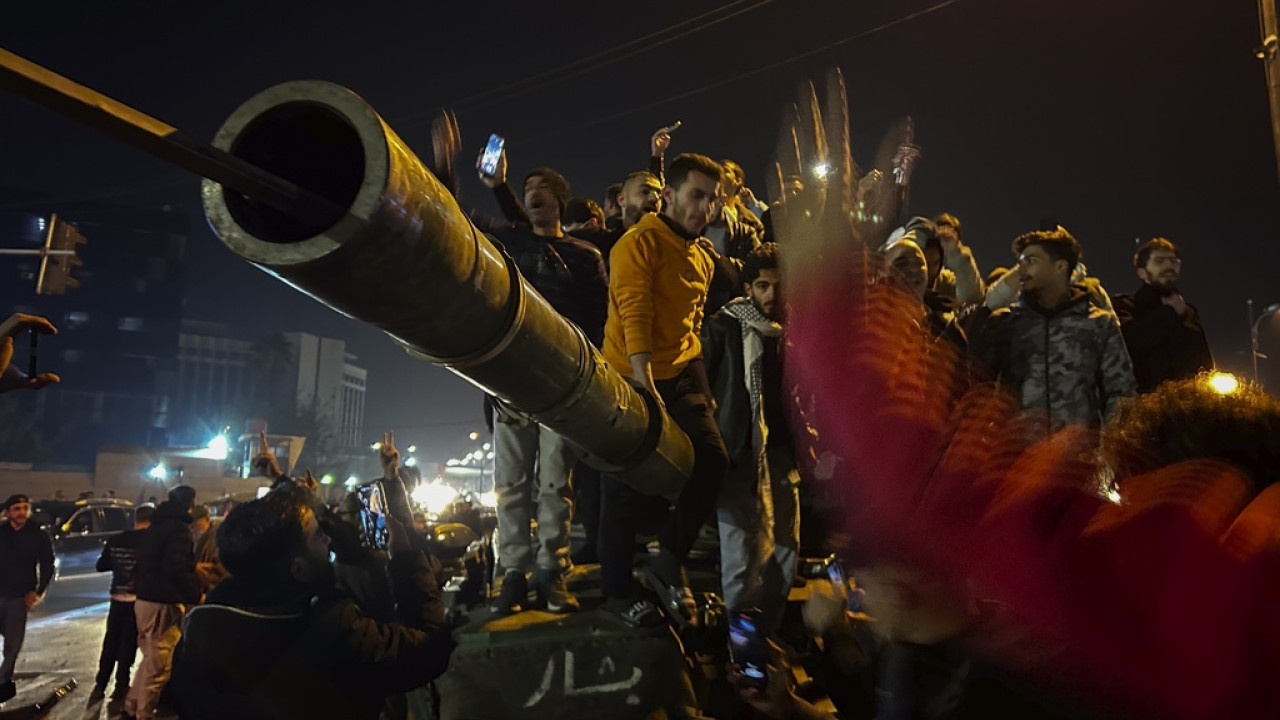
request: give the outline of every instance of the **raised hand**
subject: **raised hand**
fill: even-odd
[[[655,157],[660,157],[664,156],[671,143],[672,137],[671,133],[683,126],[681,121],[678,121],[673,124],[659,129],[651,136],[651,155]]]

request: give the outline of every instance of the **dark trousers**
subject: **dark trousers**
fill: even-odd
[[[0,664],[0,683],[11,683],[15,665],[24,642],[28,610],[24,596],[0,598],[0,632],[4,639],[3,660]]]
[[[689,437],[694,451],[694,462],[691,475],[673,507],[664,498],[644,495],[609,474],[601,477],[601,522],[599,540],[603,592],[607,598],[628,598],[636,595],[631,573],[636,531],[649,518],[662,513],[668,513],[658,536],[660,548],[682,563],[686,558],[702,526],[711,517],[728,468],[728,455],[708,402],[688,370],[675,379],[656,381],[656,387],[666,406],[668,414]]]
[[[583,526],[585,537],[584,548],[593,554],[598,552],[599,531],[601,522],[601,472],[580,461],[575,468],[573,475],[577,501],[574,507],[575,520]]]
[[[96,679],[96,686],[104,688],[108,683],[114,670],[116,676],[116,689],[127,689],[130,684],[130,674],[137,652],[137,624],[135,612],[135,603],[111,599],[110,604],[106,632],[103,642]]]

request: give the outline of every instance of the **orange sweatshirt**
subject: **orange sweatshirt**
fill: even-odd
[[[633,377],[629,357],[635,354],[649,352],[654,380],[677,377],[689,362],[701,357],[700,333],[704,305],[714,266],[710,256],[692,240],[688,240],[659,215],[650,213],[646,215],[622,236],[610,253],[609,304],[603,352],[610,365],[625,377]]]

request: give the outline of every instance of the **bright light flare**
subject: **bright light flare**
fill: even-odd
[[[1229,395],[1233,394],[1239,390],[1240,384],[1237,378],[1230,373],[1216,372],[1209,375],[1207,381],[1208,387],[1216,393],[1222,395]]]
[[[439,514],[445,511],[449,505],[459,496],[454,488],[442,483],[424,483],[417,486],[411,494],[412,500],[419,505],[425,507],[428,512]]]
[[[410,467],[416,467],[418,464],[417,458],[411,457],[404,462],[405,466]]]
[[[167,478],[167,470],[162,462],[151,468],[148,472],[148,476],[152,479],[157,480],[163,480]]]
[[[816,177],[820,179],[827,177],[830,171],[830,165],[824,162],[814,165],[813,172]]]
[[[492,491],[488,492],[481,493],[478,497],[479,504],[484,507],[497,508],[497,493]]]

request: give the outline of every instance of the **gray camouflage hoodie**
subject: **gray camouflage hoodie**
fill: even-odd
[[[1071,300],[1057,310],[1045,310],[1024,294],[1015,305],[994,311],[977,328],[971,345],[975,359],[997,376],[1000,382],[1017,394],[1024,409],[1046,411],[1050,431],[1074,423],[1099,424],[1111,418],[1121,398],[1137,394],[1137,385],[1118,321],[1114,314],[1091,303],[1089,294],[1073,287]]]

